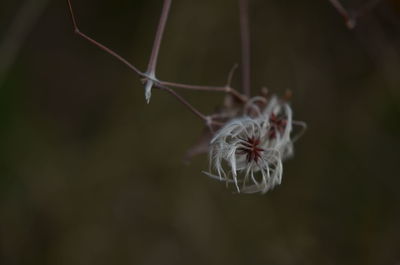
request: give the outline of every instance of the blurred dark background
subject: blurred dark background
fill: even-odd
[[[18,18],[27,0],[1,0],[0,5],[0,45],[10,40],[17,56],[3,70],[0,88],[0,265],[27,264],[278,264],[373,264],[400,265],[400,196],[399,192],[400,132],[400,6],[398,1],[383,0],[372,10],[359,19],[355,30],[347,29],[343,19],[327,1],[250,0],[252,45],[252,70],[253,92],[265,85],[272,91],[282,95],[287,88],[293,91],[292,105],[296,119],[306,121],[309,129],[302,139],[296,143],[296,156],[284,164],[283,184],[265,195],[236,195],[223,184],[208,178],[200,172],[208,167],[207,156],[196,157],[189,166],[182,162],[183,155],[201,134],[203,124],[166,93],[154,90],[150,105],[145,104],[143,88],[137,76],[116,60],[73,34],[65,1],[38,0],[30,9],[35,9],[39,3],[44,6]],[[165,80],[198,84],[223,85],[231,65],[241,60],[237,1],[194,1],[174,0],[158,63],[158,77]],[[141,69],[145,70],[162,4],[161,0],[77,1],[73,2],[81,30],[117,51]],[[223,98],[221,94],[179,91],[204,113],[210,113]],[[367,1],[342,1],[347,8],[355,10]],[[27,32],[18,39],[13,37],[15,24]],[[240,88],[240,75],[236,75],[234,85]]]

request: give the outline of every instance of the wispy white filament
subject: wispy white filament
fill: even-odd
[[[292,125],[292,111],[288,103],[280,101],[275,96],[270,98],[267,105],[262,110],[255,104],[249,107],[256,111],[257,115],[252,117],[246,115],[239,118],[234,118],[218,131],[210,143],[209,157],[210,161],[210,170],[204,174],[221,181],[225,181],[227,184],[232,183],[235,185],[237,192],[248,193],[265,193],[277,185],[281,184],[283,170],[282,161],[293,155],[293,144],[291,139]],[[254,159],[250,159],[246,152],[243,152],[249,144],[247,139],[257,139],[258,156]],[[284,128],[277,128],[272,119],[272,115],[284,120]],[[259,98],[254,98],[253,102],[259,101]],[[274,131],[273,137],[270,136],[273,129]]]

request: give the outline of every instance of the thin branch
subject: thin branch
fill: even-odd
[[[194,85],[178,83],[165,81],[157,80],[158,83],[162,85],[167,86],[186,89],[190,90],[203,91],[225,92],[231,94],[237,99],[243,103],[247,102],[248,98],[237,91],[236,89],[232,88],[231,84],[234,73],[238,65],[236,64],[235,64],[230,71],[228,75],[227,82],[228,83],[224,86],[212,86]]]
[[[77,20],[72,7],[71,0],[67,0],[73,26],[73,29],[76,34],[87,41],[101,49],[115,58],[124,64],[136,73],[147,81],[152,81],[153,85],[158,83],[164,86],[170,86],[174,87],[202,91],[200,90],[208,91],[225,92],[234,94],[239,97],[243,98],[243,96],[232,88],[230,86],[230,82],[232,78],[234,67],[229,74],[228,81],[228,85],[224,86],[209,86],[193,85],[171,82],[159,80],[155,77],[141,71],[136,67],[120,55],[110,48],[100,43],[84,33],[80,31],[79,26],[78,28]],[[154,58],[149,61],[154,61],[155,55],[150,58]],[[151,65],[155,66],[155,62],[151,63]],[[160,38],[156,38],[156,40]],[[157,46],[159,47],[159,43]]]
[[[164,90],[172,95],[179,101],[189,109],[190,111],[203,120],[206,121],[208,120],[207,116],[200,112],[180,95],[175,91],[167,86],[163,86],[158,84],[155,84],[156,87],[162,90]]]
[[[250,92],[251,86],[251,81],[250,58],[250,37],[249,28],[248,5],[248,0],[239,0],[240,22],[241,41],[242,61],[242,73],[243,91],[246,96],[250,98],[251,90]]]
[[[338,0],[329,0],[332,5],[343,18],[344,18],[346,25],[349,29],[353,29],[355,27],[356,23],[356,21],[342,5]]]
[[[246,102],[247,101],[247,97],[241,94],[236,90],[230,86],[226,85],[227,86],[207,86],[193,85],[177,83],[158,80],[155,84],[159,83],[159,84],[172,87],[187,89],[189,90],[204,91],[225,92],[231,94],[240,101],[242,102]]]
[[[158,80],[158,84],[159,83],[163,85],[179,88],[182,88],[192,90],[205,91],[226,92],[230,92],[235,89],[231,88],[231,83],[235,69],[237,68],[237,64],[235,64],[230,71],[228,75],[227,82],[228,83],[224,86],[212,86],[194,85],[178,83]]]
[[[137,68],[117,53],[111,49],[102,44],[88,36],[80,31],[77,22],[77,20],[74,14],[71,2],[70,0],[67,0],[73,26],[74,32],[79,36],[86,40],[92,44],[103,50],[124,64],[140,76],[145,78],[148,82],[152,81],[155,86],[160,89],[168,92],[178,99],[182,103],[192,111],[195,115],[199,116],[202,120],[207,120],[207,117],[196,109],[182,97],[174,91],[168,87],[162,84],[153,77],[153,79],[146,74],[142,72]],[[158,56],[153,54],[149,65],[155,66],[155,63],[151,61]],[[161,42],[157,40],[159,39],[156,37],[156,42]],[[154,45],[159,47],[159,43]],[[152,53],[154,53],[154,48]]]
[[[184,84],[165,81],[159,80],[153,75],[152,77],[149,72],[145,73],[141,71],[136,67],[120,55],[110,48],[100,43],[84,33],[80,31],[78,26],[76,17],[73,10],[72,5],[70,0],[67,0],[68,4],[74,31],[77,35],[106,52],[124,64],[136,73],[146,81],[150,81],[154,84],[158,83],[164,86],[171,86],[179,88],[183,88],[195,90],[216,91],[227,92],[227,89],[225,87],[213,86],[201,86]],[[153,49],[149,65],[151,67],[155,67],[157,55],[161,40],[160,37],[156,37],[156,44],[155,45],[156,49]]]
[[[207,91],[212,91],[230,93],[240,100],[246,103],[247,98],[234,89],[230,87],[230,81],[232,78],[234,67],[231,71],[228,77],[228,84],[225,86],[201,86],[184,84],[158,80],[155,76],[155,69],[160,45],[168,13],[171,0],[165,0],[159,27],[158,26],[157,34],[149,65],[150,72],[144,73],[116,52],[102,44],[85,34],[81,32],[78,26],[77,20],[72,7],[71,0],[67,0],[74,31],[77,35],[84,39],[95,46],[101,49],[112,56],[132,70],[141,77],[143,78],[147,86],[150,82],[152,87],[153,86],[169,93],[176,98],[192,112],[203,120],[207,122],[207,124],[221,125],[221,124],[204,115],[170,87],[174,87],[194,90]]]
[[[346,25],[349,29],[353,29],[356,25],[357,21],[358,18],[363,16],[372,10],[377,4],[381,2],[381,0],[372,0],[366,3],[365,5],[354,12],[350,12],[345,9],[339,0],[329,0],[332,5],[343,18],[344,18]]]
[[[246,103],[248,101],[249,97],[248,97],[244,95],[243,95],[236,90],[230,87],[227,87],[228,91],[227,92],[231,94],[237,99],[243,103]]]
[[[1,87],[20,50],[25,40],[38,19],[45,9],[46,5],[47,7],[48,0],[26,0],[25,2],[18,12],[11,24],[9,28],[6,32],[0,45],[0,87]]]
[[[78,26],[76,20],[72,6],[71,1],[69,0],[67,0],[67,2],[69,9],[71,20],[72,20],[73,28],[75,32],[77,31],[79,32]]]
[[[160,19],[156,33],[152,51],[151,54],[147,70],[147,73],[153,72],[155,73],[157,62],[158,57],[161,43],[165,29],[166,24],[168,17],[171,4],[171,0],[164,0],[164,2]]]
[[[158,80],[158,83],[162,85],[191,90],[204,91],[226,92],[228,92],[227,88],[224,86],[210,86],[194,85],[178,83],[171,82]]]
[[[145,74],[143,73],[137,68],[117,53],[111,49],[102,44],[83,33],[80,30],[77,23],[76,17],[75,17],[71,2],[70,0],[67,0],[70,14],[73,26],[74,33],[106,52],[124,64],[129,68],[141,76],[145,76]]]
[[[171,4],[171,0],[164,0],[164,2],[161,15],[156,34],[155,39],[148,66],[146,74],[150,77],[154,79],[155,79],[155,75],[157,62],[161,43],[165,29],[166,24]],[[149,103],[151,95],[151,89],[154,84],[154,80],[148,79],[146,83],[145,92],[145,96],[148,103]]]
[[[169,93],[173,96],[181,103],[186,107],[194,114],[201,119],[208,125],[206,126],[216,125],[220,126],[224,124],[213,120],[212,116],[207,116],[202,113],[199,111],[185,99],[175,91],[167,86],[165,86],[156,83],[154,86]]]
[[[101,49],[105,51],[127,66],[129,68],[141,76],[142,76],[146,75],[143,73],[137,68],[121,56],[112,50],[93,39],[85,34],[79,31],[79,29],[75,31],[75,33],[92,43]]]
[[[232,80],[235,72],[238,67],[238,65],[236,62],[231,69],[228,75],[227,82],[227,86],[231,87]]]

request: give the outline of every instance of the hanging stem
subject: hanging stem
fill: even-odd
[[[206,121],[208,120],[206,115],[205,115],[199,111],[181,96],[175,91],[172,89],[166,86],[159,85],[155,84],[156,87],[169,93],[174,96],[177,100],[187,107],[190,111],[203,120]]]
[[[372,0],[363,5],[363,6],[354,12],[351,13],[345,9],[339,0],[329,0],[332,5],[337,11],[344,19],[348,28],[353,29],[356,25],[357,20],[360,16],[361,17],[372,10],[375,6],[381,2],[381,0]]]
[[[104,45],[93,39],[87,35],[81,32],[78,26],[76,18],[73,10],[72,5],[70,0],[67,0],[73,26],[74,33],[91,43],[101,49],[115,58],[124,64],[129,68],[139,75],[144,76],[145,74],[143,73],[137,68],[132,64],[130,63],[125,59],[117,53]]]
[[[216,125],[220,126],[224,124],[213,120],[213,116],[207,116],[198,110],[191,104],[174,90],[167,86],[165,86],[156,83],[154,86],[169,93],[173,96],[181,103],[186,107],[194,114],[205,122],[208,126],[215,125]]]
[[[157,62],[158,57],[161,43],[165,29],[166,24],[171,4],[171,0],[164,0],[164,4],[163,6],[161,15],[157,30],[156,32],[155,39],[148,66],[147,71],[148,75],[150,73],[155,73]]]
[[[250,36],[249,29],[248,6],[248,0],[239,0],[240,22],[241,43],[242,59],[242,75],[243,91],[246,96],[250,98],[251,90],[250,92],[251,86],[251,81],[250,58]]]
[[[206,91],[225,92],[230,94],[243,103],[247,102],[248,98],[237,91],[236,89],[232,88],[231,84],[235,70],[236,70],[238,65],[236,64],[235,64],[230,71],[228,75],[227,82],[225,86],[208,86],[194,85],[178,83],[163,81],[158,81],[159,84],[172,87],[188,89],[189,90]]]
[[[168,17],[171,4],[171,0],[164,0],[164,2],[160,19],[156,33],[155,38],[146,74],[149,77],[146,83],[145,88],[145,96],[148,104],[151,96],[151,89],[155,82],[154,83],[156,69],[159,52],[161,43],[165,29],[166,24]]]
[[[243,102],[247,102],[247,98],[231,87],[231,82],[236,65],[230,72],[228,78],[228,82],[226,86],[201,86],[176,83],[158,80],[155,76],[155,70],[160,46],[169,10],[171,4],[171,0],[165,0],[159,25],[157,31],[153,48],[147,72],[145,73],[140,70],[116,52],[108,47],[95,40],[84,33],[80,31],[72,6],[71,0],[67,0],[68,5],[73,27],[74,33],[95,46],[96,46],[112,56],[132,70],[137,74],[144,79],[147,86],[151,81],[151,87],[153,86],[167,92],[177,98],[179,102],[186,106],[189,110],[208,124],[221,125],[221,124],[211,119],[199,111],[175,91],[168,86],[187,89],[191,90],[223,92],[231,94]]]
[[[146,81],[152,81],[153,85],[158,83],[164,86],[169,86],[173,87],[186,89],[190,90],[207,91],[223,92],[230,93],[242,101],[245,101],[245,97],[236,90],[231,87],[231,80],[236,66],[233,67],[229,74],[228,80],[228,84],[225,86],[210,86],[192,85],[172,82],[164,81],[156,79],[155,75],[151,76],[147,73],[142,72],[136,67],[116,52],[108,47],[102,44],[80,31],[78,25],[77,20],[72,7],[71,0],[67,0],[69,11],[71,18],[73,26],[74,33],[94,45],[101,49],[115,58],[132,70]],[[159,50],[160,45],[161,41],[161,36],[157,36],[154,47],[159,47],[154,49],[153,50],[149,64],[149,69],[153,68],[153,66],[155,70],[156,63],[156,59],[158,55],[158,51],[156,52],[157,48]],[[165,24],[166,18],[164,14],[165,19],[161,19],[161,24]],[[162,13],[167,12],[167,8],[164,8]]]
[[[354,17],[349,14],[349,13],[338,0],[329,0],[332,5],[337,11],[344,19],[348,28],[351,29],[352,29],[355,27],[356,23],[356,21]]]

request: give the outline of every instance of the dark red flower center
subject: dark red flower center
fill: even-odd
[[[278,132],[282,134],[284,131],[287,124],[287,121],[281,117],[279,117],[273,113],[272,113],[269,120],[271,127],[268,133],[268,135],[269,139],[273,139],[276,138]]]
[[[243,142],[240,144],[243,145],[239,148],[237,153],[240,154],[246,155],[247,162],[249,162],[253,161],[257,163],[258,161],[261,157],[262,153],[264,150],[259,146],[261,142],[259,138],[251,137],[250,139],[250,137],[246,139],[242,139]]]

